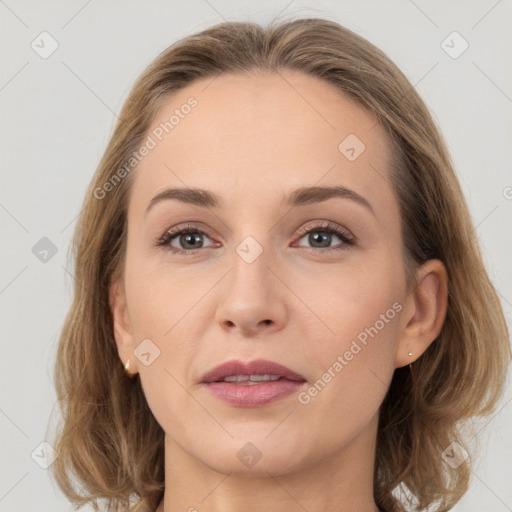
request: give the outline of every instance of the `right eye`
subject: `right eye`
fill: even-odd
[[[168,231],[158,240],[157,245],[165,248],[169,250],[169,252],[177,254],[195,254],[199,249],[212,247],[214,244],[207,246],[203,246],[202,238],[205,237],[209,238],[208,235],[196,227],[188,225],[184,227],[178,227]]]

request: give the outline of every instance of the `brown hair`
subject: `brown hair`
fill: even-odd
[[[55,385],[63,419],[54,443],[59,455],[51,467],[58,484],[69,499],[80,505],[90,502],[99,511],[99,500],[105,500],[109,511],[125,510],[154,511],[164,492],[164,432],[150,411],[138,376],[132,381],[125,376],[116,348],[107,292],[112,278],[122,276],[127,226],[127,208],[133,171],[114,185],[104,200],[96,193],[140,146],[159,108],[172,94],[195,81],[225,73],[299,71],[323,79],[367,108],[386,129],[393,150],[392,181],[400,206],[405,265],[411,288],[416,266],[436,257],[446,265],[449,281],[448,310],[441,333],[412,368],[396,368],[387,396],[381,404],[374,479],[375,502],[387,512],[406,511],[405,499],[397,495],[402,489],[420,510],[434,503],[440,511],[450,509],[469,488],[470,459],[452,469],[440,456],[453,440],[466,447],[460,425],[465,419],[493,412],[502,392],[510,356],[507,328],[498,298],[486,272],[468,210],[445,145],[426,106],[405,76],[384,53],[360,36],[332,21],[309,18],[260,26],[252,23],[225,22],[179,41],[160,54],[139,77],[124,105],[114,132],[85,197],[72,244],[75,268],[74,298],[60,336],[55,372]]]

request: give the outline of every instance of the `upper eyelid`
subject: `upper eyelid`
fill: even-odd
[[[306,234],[316,229],[319,231],[323,230],[332,231],[340,231],[348,237],[352,239],[357,240],[353,232],[344,226],[339,224],[332,221],[325,221],[317,221],[317,224],[301,227],[299,231],[301,235]]]

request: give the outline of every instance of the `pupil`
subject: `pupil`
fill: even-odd
[[[185,246],[189,243],[193,244],[191,248],[197,248],[197,246],[200,246],[201,242],[200,238],[198,234],[184,234],[186,235],[182,235],[182,241],[184,241]],[[197,243],[194,242],[199,242]]]
[[[321,234],[323,233],[318,232],[310,234],[310,242],[313,245],[319,242],[320,243],[321,243],[323,239],[324,243],[325,241],[330,242],[330,239],[331,235],[327,233]]]

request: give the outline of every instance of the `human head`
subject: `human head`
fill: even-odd
[[[137,164],[107,191],[103,187],[143,144],[154,121],[171,97],[197,81],[224,75],[257,72],[300,72],[319,79],[341,91],[378,120],[377,128],[387,134],[389,146],[390,177],[400,213],[404,268],[408,290],[415,289],[415,270],[431,259],[442,261],[448,273],[449,299],[443,329],[415,364],[412,375],[407,366],[396,369],[381,408],[376,457],[375,491],[378,504],[387,508],[397,506],[390,492],[398,483],[404,483],[424,506],[444,496],[447,504],[456,501],[466,490],[470,466],[464,462],[456,470],[440,469],[439,453],[457,435],[456,422],[477,413],[489,412],[496,402],[508,359],[505,327],[498,300],[483,267],[476,237],[447,150],[425,105],[401,72],[375,46],[333,22],[307,19],[269,27],[266,31],[253,24],[227,23],[182,40],[161,54],[138,80],[124,106],[116,129],[89,189],[74,238],[77,283],[85,283],[85,289],[78,288],[61,337],[56,379],[60,399],[70,403],[68,425],[74,428],[72,436],[90,444],[103,442],[108,434],[91,428],[98,423],[115,425],[121,434],[110,441],[119,459],[114,467],[108,454],[96,464],[97,475],[114,477],[120,469],[134,468],[133,460],[137,460],[137,474],[132,474],[118,488],[103,491],[103,496],[126,496],[130,489],[139,492],[149,502],[159,491],[163,469],[163,432],[149,409],[140,380],[126,381],[116,345],[108,293],[112,282],[122,277],[127,247],[127,215],[132,187],[137,175]],[[60,458],[55,462],[57,473],[70,461],[77,467],[86,455],[86,448],[73,452],[63,440]],[[99,410],[90,404],[99,397],[110,405]],[[456,480],[455,490],[448,491],[448,475]],[[72,369],[77,367],[83,370],[78,378]]]

